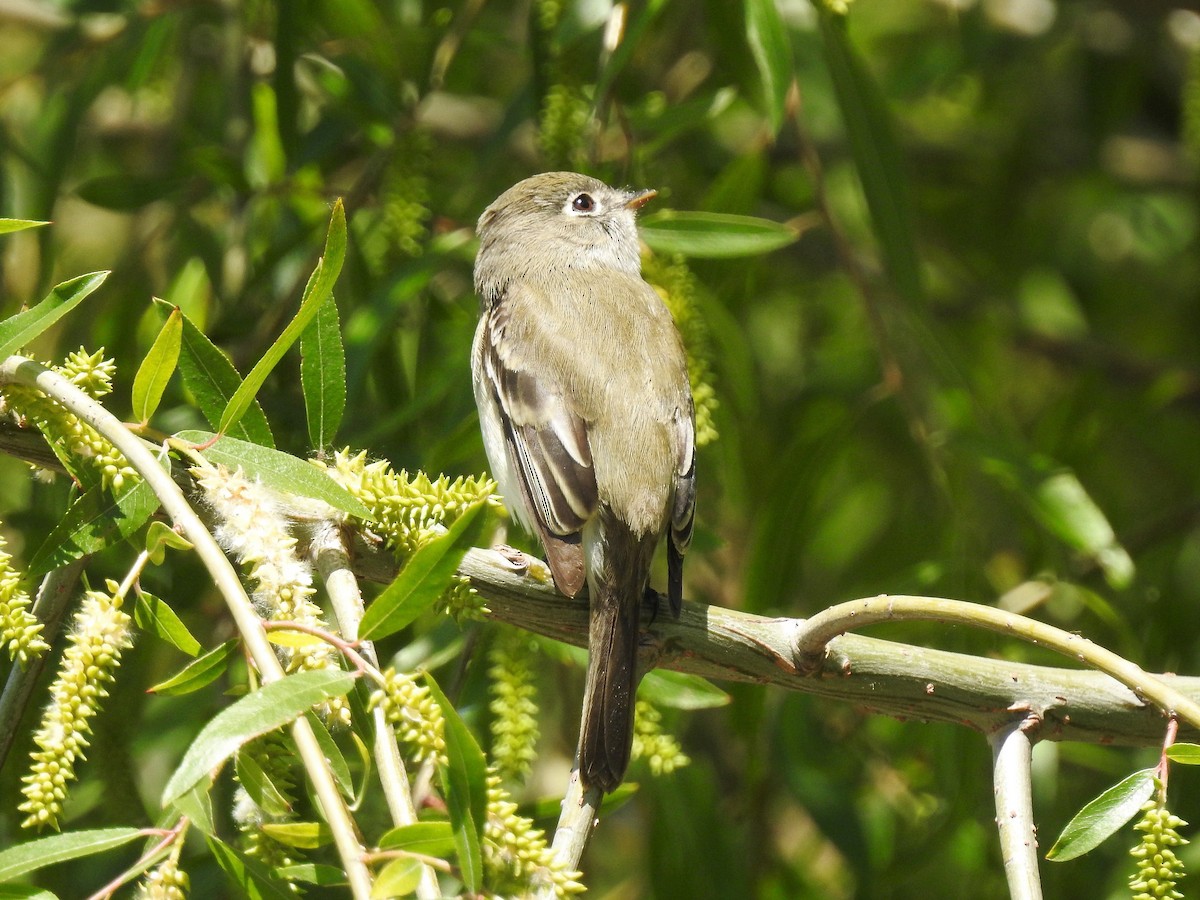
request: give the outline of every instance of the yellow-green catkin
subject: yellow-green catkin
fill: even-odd
[[[663,731],[661,721],[662,713],[650,703],[640,699],[636,701],[632,759],[645,759],[653,775],[668,774],[689,764],[690,760],[673,736]]]
[[[501,785],[501,777],[494,772],[489,772],[487,814],[483,838],[485,880],[493,894],[500,896],[527,896],[535,884],[550,883],[557,897],[566,897],[585,891],[580,872],[568,869],[556,859],[541,830],[534,827],[532,820],[517,814],[517,808]]]
[[[491,701],[488,708],[491,713],[492,759],[495,772],[507,783],[522,783],[528,775],[536,758],[536,746],[539,738],[537,692],[532,662],[537,655],[536,644],[522,632],[514,629],[502,629],[488,654]]]
[[[57,827],[67,792],[67,782],[74,780],[76,760],[84,757],[91,720],[106,694],[105,685],[114,680],[114,673],[123,651],[131,646],[130,617],[122,610],[115,583],[109,582],[109,592],[88,590],[75,616],[57,675],[50,689],[51,698],[34,739],[37,748],[32,754],[33,765],[30,773],[22,777],[24,801],[18,809],[26,815],[21,827]]]
[[[1143,816],[1133,828],[1142,833],[1142,840],[1130,852],[1136,861],[1138,871],[1129,879],[1133,900],[1152,900],[1157,897],[1181,900],[1185,895],[1177,890],[1177,885],[1184,875],[1184,866],[1174,849],[1189,843],[1177,831],[1178,827],[1188,825],[1185,821],[1172,814],[1159,801],[1151,800],[1142,806]]]
[[[501,501],[495,495],[496,483],[485,476],[450,479],[443,475],[432,481],[423,471],[410,475],[405,471],[396,472],[386,460],[368,462],[365,452],[352,455],[348,449],[335,453],[332,465],[316,462],[372,511],[372,530],[382,535],[390,548],[401,555],[407,555],[442,534],[466,510],[482,502],[499,510]]]
[[[696,414],[696,446],[705,446],[718,438],[714,417],[718,402],[714,388],[709,336],[707,325],[696,305],[696,280],[682,256],[666,258],[649,254],[643,261],[643,276],[659,292],[677,324],[687,352],[689,374]]]
[[[390,668],[383,673],[384,683],[373,692],[368,703],[368,711],[380,706],[396,732],[397,739],[410,748],[414,758],[419,761],[431,758],[442,763],[446,762],[445,725],[441,708],[427,687],[408,674]]]
[[[221,466],[212,469],[191,470],[219,522],[213,533],[216,540],[245,570],[252,587],[252,597],[260,614],[270,621],[292,622],[323,631],[330,631],[320,608],[312,599],[314,592],[312,570],[295,552],[297,540],[290,532],[289,522],[276,495],[260,483],[247,477],[240,468],[232,472]],[[288,672],[340,668],[340,653],[327,641],[315,639],[302,641],[301,646],[279,646],[276,651]],[[319,710],[325,720],[340,724],[349,724],[351,712],[345,698],[333,697],[321,704]]]
[[[186,900],[189,888],[189,876],[179,866],[179,852],[182,847],[182,841],[177,841],[174,851],[158,865],[146,873],[135,889],[134,900]]]
[[[31,598],[20,586],[20,575],[12,569],[10,555],[3,550],[7,543],[0,536],[0,643],[7,649],[10,660],[16,661],[24,668],[31,657],[38,656],[50,649],[41,636],[43,626],[30,611]]]
[[[39,390],[21,385],[8,385],[4,393],[4,406],[30,422],[44,434],[54,451],[70,472],[90,486],[97,477],[103,486],[119,493],[139,477],[122,453],[91,427]],[[92,354],[82,348],[68,356],[66,361],[53,369],[96,401],[112,391],[111,382],[116,366],[113,360],[103,359],[103,347]]]

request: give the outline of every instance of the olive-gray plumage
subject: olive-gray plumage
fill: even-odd
[[[610,792],[621,782],[631,749],[640,608],[656,543],[668,532],[668,598],[676,615],[682,601],[682,560],[691,536],[695,497],[694,414],[684,349],[677,330],[660,296],[642,279],[635,212],[654,192],[619,191],[583,174],[556,172],[529,177],[502,194],[481,216],[474,285],[482,306],[472,354],[474,385],[487,455],[501,492],[517,520],[542,541],[557,588],[574,598],[587,581],[590,601],[589,658],[579,748],[580,773],[584,783]]]

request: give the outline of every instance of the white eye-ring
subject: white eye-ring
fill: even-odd
[[[564,212],[574,215],[590,215],[599,211],[599,204],[590,193],[582,192],[573,196],[569,201]]]

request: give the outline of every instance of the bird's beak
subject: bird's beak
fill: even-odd
[[[630,192],[625,203],[626,209],[638,210],[657,195],[657,191],[652,189],[642,191]]]

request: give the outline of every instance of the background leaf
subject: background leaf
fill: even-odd
[[[798,236],[795,230],[787,225],[758,218],[740,215],[686,211],[664,210],[639,220],[639,234],[655,252],[667,254],[675,253],[698,258],[728,258],[765,253],[784,247],[796,241]]]
[[[95,291],[107,278],[110,272],[102,271],[76,277],[59,284],[37,305],[0,322],[0,359],[4,359],[31,342]]]

